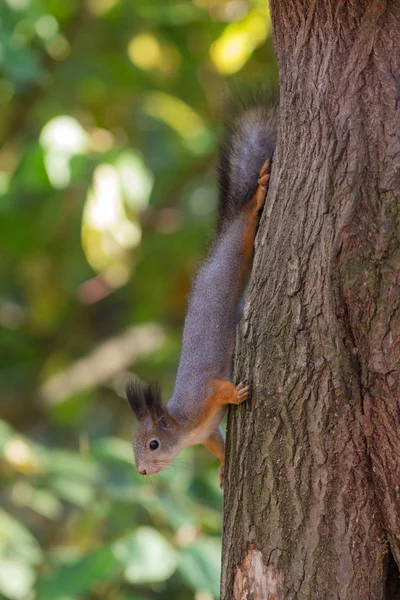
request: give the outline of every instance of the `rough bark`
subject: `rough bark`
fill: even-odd
[[[375,600],[400,598],[398,583],[400,559],[400,175],[400,3],[396,0],[271,0],[275,46],[280,70],[281,94],[278,140],[269,192],[257,239],[255,261],[238,342],[237,379],[249,379],[254,389],[250,403],[230,411],[228,427],[221,599],[226,600],[310,599]]]

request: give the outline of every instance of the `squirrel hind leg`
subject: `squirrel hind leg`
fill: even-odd
[[[224,478],[225,449],[224,439],[222,431],[219,427],[211,433],[208,439],[203,442],[203,445],[216,455],[220,462],[219,473],[220,487],[223,488]]]

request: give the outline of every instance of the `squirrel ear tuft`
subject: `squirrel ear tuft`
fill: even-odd
[[[160,427],[164,429],[168,428],[174,421],[168,413],[167,408],[163,406],[161,398],[161,388],[157,382],[148,384],[144,384],[138,380],[136,380],[127,385],[126,392],[128,401],[138,421],[140,421],[148,415],[150,416],[154,427]]]
[[[127,385],[126,390],[127,398],[132,410],[134,413],[138,421],[142,420],[147,414],[146,408],[145,397],[145,392],[143,384],[139,380],[135,380]]]
[[[162,429],[169,429],[176,426],[177,422],[170,414],[166,406],[162,404],[161,391],[160,385],[156,382],[148,384],[145,390],[146,407],[155,427]]]
[[[165,416],[166,412],[163,406],[161,398],[161,389],[158,382],[153,382],[145,386],[144,391],[145,405],[153,423],[156,427]]]

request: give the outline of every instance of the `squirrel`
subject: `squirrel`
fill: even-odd
[[[200,268],[192,286],[184,327],[181,353],[173,395],[167,404],[163,406],[159,384],[143,384],[137,380],[127,386],[127,399],[138,421],[138,428],[133,445],[137,472],[143,475],[158,473],[168,466],[184,447],[201,443],[217,456],[220,462],[219,475],[222,488],[224,473],[224,438],[220,426],[228,404],[240,404],[248,399],[250,389],[246,380],[235,385],[231,380],[238,310],[252,261],[254,241],[267,192],[271,165],[276,143],[277,110],[266,102],[249,108],[231,120],[226,126],[219,154],[219,213],[215,237],[207,257]]]

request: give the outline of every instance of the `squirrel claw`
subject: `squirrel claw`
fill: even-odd
[[[236,386],[237,398],[237,403],[240,404],[248,399],[249,395],[249,389],[250,389],[247,381],[245,380],[245,381],[241,382]]]

